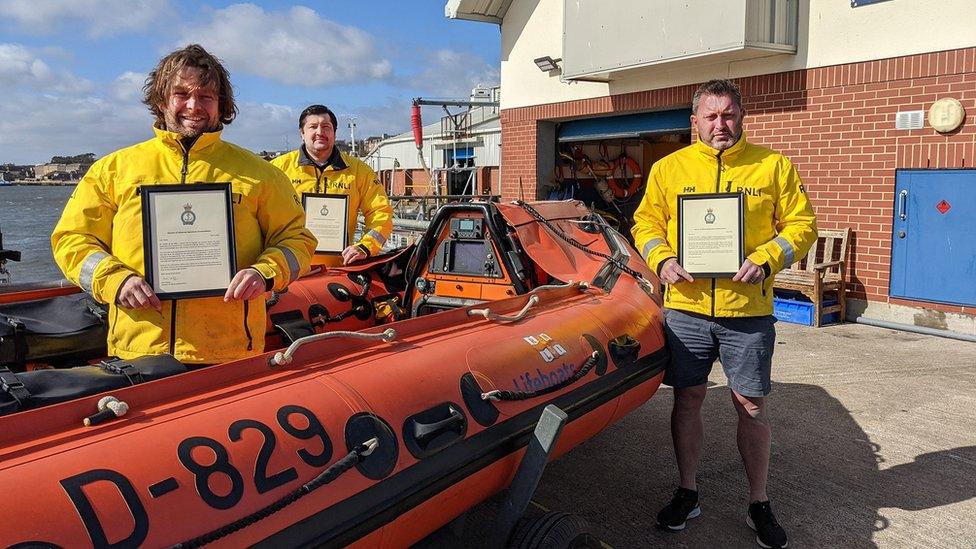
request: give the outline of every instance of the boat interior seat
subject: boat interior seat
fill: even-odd
[[[107,308],[97,303],[87,294],[78,293],[29,301],[0,305],[0,365],[15,371],[24,371],[29,364],[42,363],[49,366],[62,367],[79,364],[88,360],[105,356],[105,342],[107,334]]]
[[[0,415],[3,415],[96,394],[170,376],[188,371],[187,367],[171,355],[161,355],[147,356],[129,360],[105,360],[98,365],[59,369],[47,369],[18,373],[11,372],[5,368],[0,368]]]
[[[421,239],[406,270],[407,287],[404,298],[405,309],[413,317],[515,296],[525,293],[535,286],[536,274],[526,257],[515,235],[490,201],[445,205],[440,209]]]

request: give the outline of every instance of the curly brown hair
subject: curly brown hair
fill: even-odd
[[[230,124],[238,113],[228,72],[217,58],[197,44],[191,44],[181,49],[176,50],[161,59],[158,65],[147,77],[143,88],[144,94],[143,102],[154,116],[158,125],[165,126],[164,114],[160,106],[167,102],[173,81],[182,69],[189,67],[201,70],[200,84],[205,86],[212,82],[216,82],[218,91],[219,117],[220,122],[225,125]]]

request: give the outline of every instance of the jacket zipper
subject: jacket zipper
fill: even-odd
[[[176,324],[177,315],[176,300],[171,300],[171,328],[169,346],[169,354],[175,356],[176,330],[177,322]],[[181,142],[181,147],[183,150],[183,159],[181,173],[180,183],[185,185],[188,171],[189,149]]]
[[[243,308],[244,312],[244,328],[246,336],[248,340],[247,349],[249,351],[253,350],[253,345],[252,343],[253,339],[250,331],[248,325],[249,301],[245,299]]]
[[[715,184],[715,191],[716,193],[720,192],[721,179],[722,163],[721,155],[723,151],[719,149],[717,156],[717,170]],[[716,284],[716,278],[711,278],[711,316],[715,318]]]
[[[316,193],[324,193],[325,191],[322,184],[322,178],[324,174],[324,170],[316,166],[316,186],[315,184]]]
[[[181,184],[185,184],[187,176],[188,170],[189,154],[189,150],[181,142],[181,148],[183,148],[183,163],[181,171]]]

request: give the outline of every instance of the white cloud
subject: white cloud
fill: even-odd
[[[224,139],[253,151],[295,149],[300,143],[297,122],[300,111],[287,106],[265,103],[238,102],[239,113],[231,125],[227,126],[222,135]]]
[[[91,90],[91,82],[65,71],[52,69],[48,64],[31,50],[19,44],[7,43],[0,43],[0,89],[29,88],[50,93],[76,93]]]
[[[472,89],[479,84],[487,86],[497,85],[500,81],[500,71],[499,67],[488,64],[470,52],[441,49],[426,55],[426,68],[420,72],[406,77],[406,85],[438,98],[467,99]]]
[[[141,75],[130,72],[123,73],[111,84],[97,87],[90,81],[58,67],[37,54],[38,50],[57,59],[60,50],[45,49],[35,50],[19,44],[0,43],[0,89],[3,99],[0,103],[0,161],[27,164],[48,161],[53,155],[69,155],[92,152],[100,155],[150,136],[151,117],[139,102],[141,94],[136,92],[141,84]]]
[[[151,119],[146,109],[139,103],[121,103],[90,96],[69,97],[18,92],[6,95],[0,105],[0,161],[27,164],[46,162],[54,155],[70,155],[93,152],[100,156],[115,149],[144,140],[151,136]]]
[[[79,21],[86,27],[89,36],[95,38],[142,30],[175,13],[170,0],[0,0],[0,18],[4,18],[17,25],[17,31],[39,34],[53,33],[60,25],[76,26]]]
[[[298,6],[282,11],[267,11],[253,4],[236,4],[213,12],[208,23],[186,27],[180,34],[183,43],[198,42],[226,62],[230,68],[289,84],[309,86],[319,86],[385,79],[391,75],[392,64],[378,53],[374,38],[366,32],[354,27],[344,26],[323,18],[310,8]]]
[[[143,94],[143,88],[146,78],[145,74],[130,71],[126,71],[115,79],[110,86],[110,92],[112,97],[118,100],[130,102],[134,100],[141,101]]]

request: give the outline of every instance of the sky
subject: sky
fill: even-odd
[[[248,3],[207,0],[0,0],[0,163],[33,164],[47,162],[55,155],[67,156],[91,152],[98,156],[152,137],[152,117],[141,102],[145,77],[165,54],[191,43],[198,43],[222,60],[229,70],[240,114],[224,131],[223,138],[255,151],[295,149],[299,144],[298,115],[308,104],[323,103],[339,116],[337,139],[350,139],[349,118],[355,116],[356,138],[408,131],[411,101],[413,97],[466,99],[474,86],[499,84],[500,31],[497,25],[447,19],[444,15],[445,0],[325,0],[296,3],[271,0]],[[425,107],[424,123],[438,120],[442,113]]]

